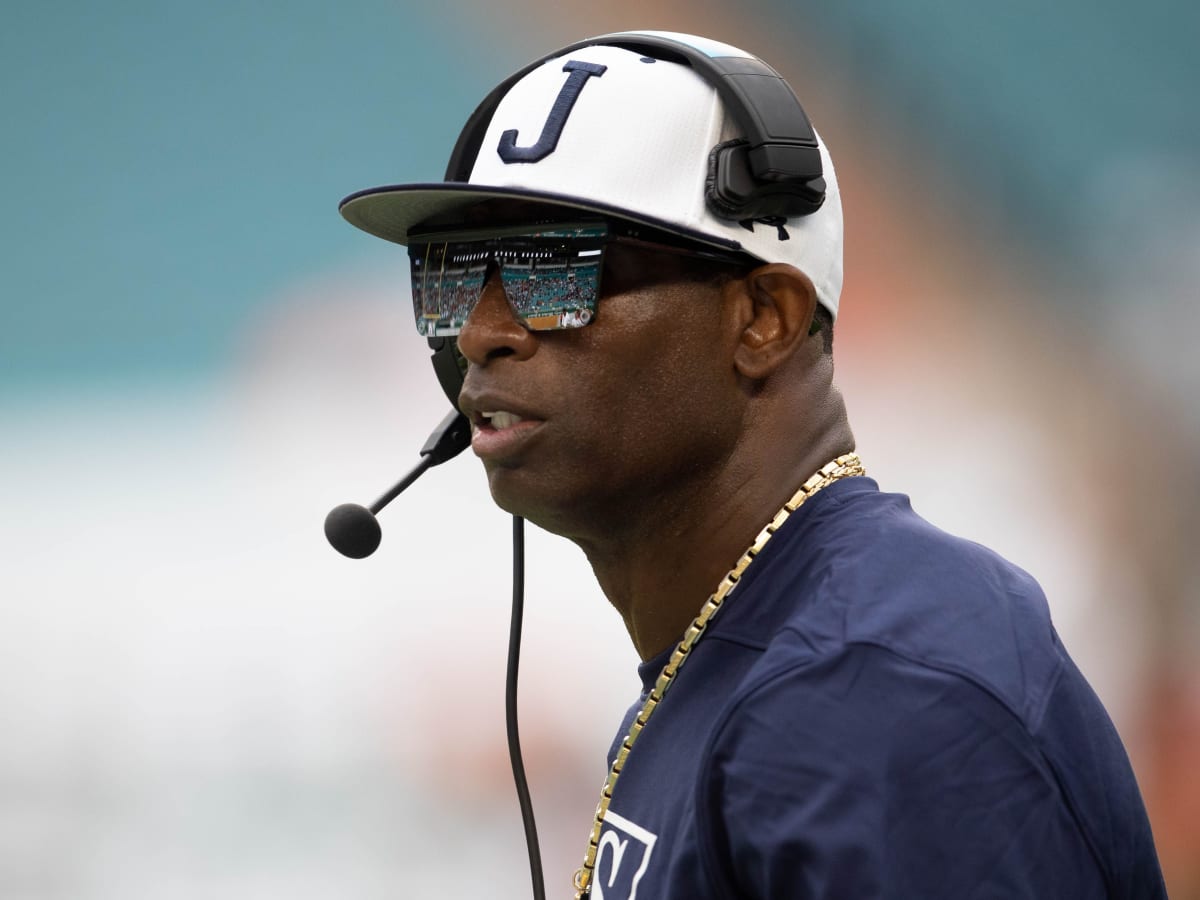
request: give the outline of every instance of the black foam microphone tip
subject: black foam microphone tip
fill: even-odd
[[[345,503],[332,509],[325,519],[324,530],[329,543],[340,553],[350,558],[359,559],[369,556],[378,548],[381,540],[381,528],[374,514],[367,508],[355,503]]]

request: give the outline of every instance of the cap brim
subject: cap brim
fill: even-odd
[[[384,186],[367,189],[349,195],[339,203],[339,212],[348,222],[366,232],[401,245],[407,244],[410,230],[436,217],[445,220],[439,224],[451,222],[454,214],[487,200],[521,200],[559,209],[572,210],[627,220],[714,246],[732,250],[743,250],[742,244],[736,240],[687,228],[659,219],[580,197],[496,186],[487,186],[458,182],[438,182]]]

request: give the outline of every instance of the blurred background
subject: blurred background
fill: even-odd
[[[384,547],[369,561],[345,561],[325,545],[320,523],[335,503],[372,500],[408,468],[445,406],[406,308],[404,251],[352,229],[335,212],[341,196],[376,184],[439,179],[458,130],[479,99],[510,71],[563,44],[601,32],[650,27],[706,34],[760,54],[790,79],[838,162],[848,228],[846,286],[836,343],[839,373],[868,470],[940,526],[991,545],[1042,580],[1063,638],[1113,715],[1137,768],[1173,898],[1200,898],[1200,401],[1200,119],[1194,114],[1200,6],[1180,0],[953,3],[930,0],[544,3],[264,2],[115,0],[111,3],[7,4],[0,36],[0,196],[0,732],[0,896],[13,899],[529,897],[527,865],[504,745],[503,680],[510,589],[509,520],[491,506],[480,467],[468,453],[427,476],[382,516]],[[638,687],[633,649],[574,546],[532,530],[530,534],[521,722],[551,896],[562,896],[583,849],[610,739]]]

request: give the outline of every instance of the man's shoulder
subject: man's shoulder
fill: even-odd
[[[907,495],[880,491],[866,478],[852,490],[838,491],[792,536],[781,569],[807,564],[812,567],[817,589],[851,617],[847,624],[868,630],[894,628],[901,624],[888,611],[953,613],[951,623],[970,629],[973,625],[963,613],[984,614],[1014,606],[1031,610],[1041,626],[1049,626],[1049,612],[1042,589],[1031,575],[990,548],[942,530],[915,512]]]
[[[938,671],[961,678],[988,692],[1028,723],[1036,721],[1065,658],[1042,589],[1028,573],[980,544],[948,534],[915,514],[906,495],[882,493],[870,479],[853,479],[833,487],[793,529],[779,534],[783,539],[747,591],[747,604],[757,608],[744,614],[745,629],[758,631],[765,648],[758,670],[760,677],[784,668],[809,665],[863,647],[881,648],[916,671]]]
[[[1103,712],[1068,664],[1053,681],[1044,730],[1038,730],[977,677],[909,658],[876,644],[849,643],[838,653],[802,657],[793,650],[804,642],[796,631],[788,631],[761,656],[762,663],[725,707],[704,750],[700,814],[735,844],[731,857],[760,859],[764,870],[783,865],[789,847],[801,845],[851,878],[862,876],[861,894],[871,895],[885,882],[897,896],[964,896],[985,883],[996,896],[1121,896],[1164,896],[1148,822],[1128,760]],[[741,884],[754,874],[739,870],[728,878]],[[798,874],[784,871],[772,883],[783,884]]]

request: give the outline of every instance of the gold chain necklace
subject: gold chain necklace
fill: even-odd
[[[583,864],[574,875],[575,900],[584,900],[588,897],[596,863],[600,836],[616,783],[635,742],[713,617],[752,561],[762,550],[774,534],[795,511],[816,493],[839,479],[866,474],[857,454],[846,454],[828,463],[806,481],[776,514],[719,584],[715,592],[710,596],[661,671],[652,690],[632,723],[607,776],[596,811]]]

